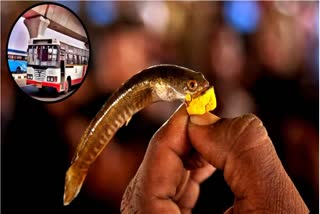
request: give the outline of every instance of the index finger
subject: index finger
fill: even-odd
[[[214,168],[202,159],[203,164],[195,164],[193,170],[188,170],[184,164],[187,160],[192,160],[199,161],[195,156],[196,153],[190,153],[192,148],[187,135],[187,126],[189,117],[183,104],[163,126],[158,131],[151,140],[142,163],[135,176],[130,183],[125,192],[121,205],[121,212],[126,213],[132,213],[136,211],[147,213],[173,213],[190,212],[197,200],[199,193],[199,185],[202,181],[213,173]]]
[[[191,149],[191,146],[187,138],[187,133],[188,115],[183,105],[178,108],[178,109],[172,116],[156,133],[153,137],[150,142],[143,161],[139,170],[140,176],[141,176],[148,181],[144,183],[145,189],[150,196],[163,197],[174,196],[176,192],[176,187],[180,184],[182,179],[181,174],[185,174],[185,170],[183,166],[183,157],[187,155]]]

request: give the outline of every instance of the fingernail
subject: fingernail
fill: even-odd
[[[191,123],[198,125],[207,125],[212,124],[216,122],[220,119],[219,117],[215,115],[210,113],[207,113],[203,115],[194,115],[190,116],[190,119]]]

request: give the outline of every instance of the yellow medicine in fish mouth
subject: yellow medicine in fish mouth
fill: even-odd
[[[189,115],[201,115],[205,113],[215,109],[216,107],[216,99],[213,87],[211,87],[201,95],[195,98],[192,98],[190,94],[187,94],[185,98],[187,105],[187,111]]]

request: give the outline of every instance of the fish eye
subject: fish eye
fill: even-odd
[[[187,82],[187,86],[189,90],[194,91],[195,91],[198,86],[198,84],[196,80],[190,80]]]

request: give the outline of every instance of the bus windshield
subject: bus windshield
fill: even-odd
[[[28,48],[28,64],[31,65],[48,66],[52,66],[56,67],[59,66],[58,57],[58,46],[56,45],[30,45]]]

